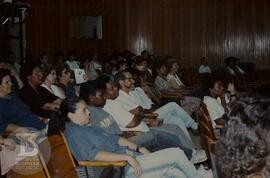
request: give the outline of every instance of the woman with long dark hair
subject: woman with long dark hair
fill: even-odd
[[[270,99],[261,98],[253,97],[245,97],[242,98],[231,106],[231,111],[227,114],[228,118],[228,122],[226,123],[225,128],[221,137],[217,145],[217,162],[220,172],[220,176],[223,178],[234,178],[251,177],[256,174],[260,174],[261,178],[268,178],[270,175],[270,165],[269,152],[270,144],[269,137],[270,119]]]

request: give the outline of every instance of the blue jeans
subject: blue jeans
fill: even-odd
[[[180,127],[187,137],[191,140],[190,136],[187,130],[187,128],[192,127],[190,126],[197,123],[192,119],[190,115],[183,110],[179,105],[174,102],[171,102],[161,107],[154,112],[155,113],[157,113],[159,118],[163,119],[164,123],[167,124],[174,124],[179,127]]]
[[[174,135],[164,132],[160,130],[151,129],[149,130],[151,131],[140,134],[140,135],[129,138],[130,141],[146,148],[150,151],[152,152],[167,148],[177,147],[184,151],[185,154],[188,159],[191,159],[193,151],[191,148],[188,148],[184,146],[178,138]]]
[[[157,151],[153,153],[144,155],[137,156],[136,159],[138,160],[142,167],[143,171],[141,178],[194,178],[198,178],[200,177],[197,172],[197,171],[194,166],[186,157],[183,151],[178,148],[169,148],[163,150]],[[125,172],[126,172],[126,176],[127,178],[131,178],[135,177],[133,168],[129,166],[127,166]]]
[[[190,138],[186,135],[182,129],[175,125],[171,124],[163,124],[163,125],[156,127],[151,127],[150,130],[152,129],[153,130],[161,131],[171,135],[172,136],[174,136],[174,140],[177,140],[183,145],[187,148],[194,149],[195,147]]]

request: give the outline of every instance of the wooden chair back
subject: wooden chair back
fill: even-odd
[[[76,167],[70,152],[68,148],[64,138],[60,135],[51,135],[53,136],[49,136],[47,140],[43,141],[39,146],[39,147],[41,154],[44,158],[47,163],[47,165],[48,171],[50,176],[54,178],[77,178]],[[49,142],[49,149],[47,142]]]
[[[48,172],[46,165],[44,163],[40,154],[39,154],[35,156],[30,158],[29,159],[28,163],[30,163],[30,160],[33,160],[33,165],[37,165],[40,167],[36,167],[35,170],[31,169],[29,171],[26,167],[24,170],[16,170],[16,168],[12,169],[6,174],[6,178],[51,178]],[[24,161],[25,163],[25,160]]]
[[[200,129],[202,145],[203,144],[209,152],[213,152],[214,150],[214,144],[216,143],[217,139],[214,132],[211,121],[206,105],[203,102],[197,112],[197,116]]]
[[[214,132],[214,128],[213,128],[211,119],[209,113],[205,104],[203,103],[202,103],[198,111],[198,115],[197,115],[199,119],[199,123],[200,127],[204,134],[208,136],[210,138],[214,140],[216,140],[216,137]]]

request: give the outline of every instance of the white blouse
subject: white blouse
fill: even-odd
[[[167,80],[169,81],[173,80],[177,82],[176,83],[180,86],[178,87],[183,86],[185,85],[183,83],[177,75],[168,74],[167,76]]]
[[[55,85],[51,85],[51,88],[50,88],[46,85],[44,84],[40,84],[42,85],[40,86],[45,88],[50,92],[56,96],[62,99],[65,99],[66,97],[64,91],[59,87]]]

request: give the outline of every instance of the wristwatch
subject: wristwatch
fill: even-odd
[[[136,151],[136,152],[140,152],[139,151],[141,147],[138,145],[137,144]]]

